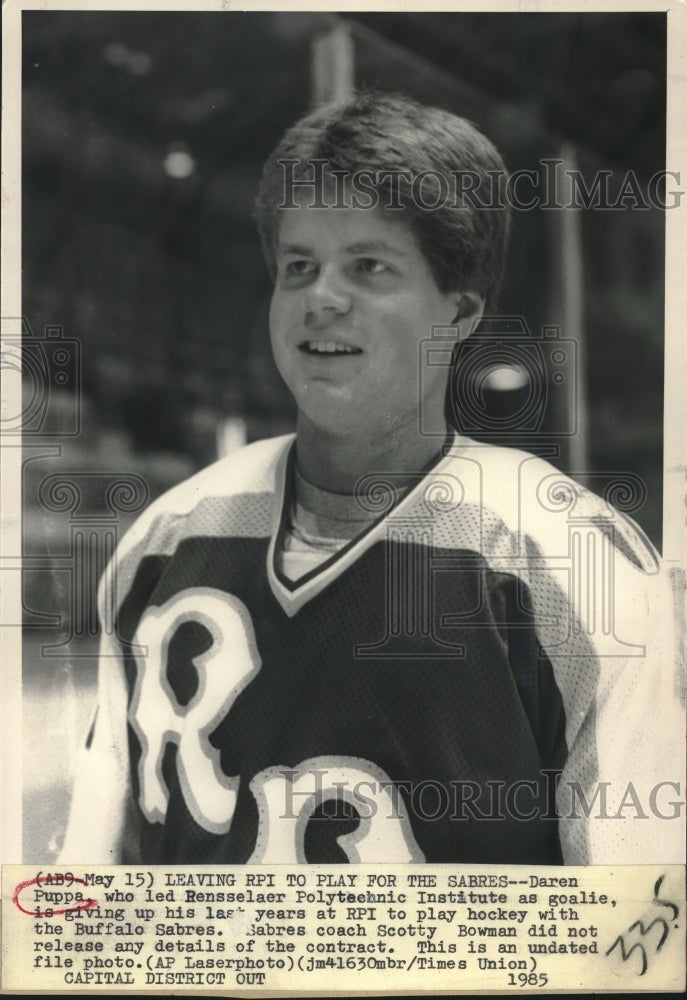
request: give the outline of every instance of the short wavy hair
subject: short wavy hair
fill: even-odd
[[[285,206],[285,161],[289,161],[290,177],[296,181],[313,178],[313,161],[324,161],[330,179],[338,172],[349,177],[364,173],[377,179],[386,175],[386,179],[372,185],[382,205],[389,205],[391,176],[403,174],[407,183],[396,184],[394,213],[405,210],[418,243],[429,264],[438,288],[443,292],[461,290],[477,292],[485,299],[487,311],[493,309],[503,274],[509,226],[509,211],[500,197],[484,201],[466,193],[480,188],[494,191],[494,183],[506,182],[506,167],[496,147],[469,121],[445,110],[424,106],[404,96],[369,91],[358,93],[351,101],[318,107],[289,128],[265,163],[256,203],[256,217],[269,272],[274,277],[280,206]],[[417,199],[418,182],[434,190],[434,199]],[[467,186],[463,178],[473,175]]]

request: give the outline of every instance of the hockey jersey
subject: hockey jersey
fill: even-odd
[[[291,500],[295,448],[290,436],[252,444],[203,471],[156,501],[125,537],[100,586],[102,635],[97,712],[81,755],[62,860],[95,863],[465,862],[538,864],[639,862],[680,860],[682,837],[668,803],[681,793],[680,709],[670,635],[670,604],[656,554],[634,523],[541,459],[525,453],[461,439],[398,500],[393,474],[370,474],[357,485],[360,505],[378,514],[365,530],[315,569],[294,581],[280,573],[278,558]]]

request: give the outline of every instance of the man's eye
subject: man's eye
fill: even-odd
[[[372,258],[361,258],[356,261],[356,268],[365,274],[372,275],[382,274],[389,271],[389,267],[379,260]]]
[[[303,259],[298,260],[293,260],[287,263],[285,267],[285,273],[289,276],[299,277],[311,274],[315,272],[315,266],[313,262]]]

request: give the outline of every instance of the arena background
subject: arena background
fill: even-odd
[[[251,216],[262,161],[285,128],[313,104],[364,86],[402,92],[466,115],[502,149],[509,169],[541,169],[542,159],[558,159],[591,182],[598,171],[608,171],[610,190],[618,194],[630,171],[643,188],[665,165],[666,16],[661,14],[376,13],[372,14],[92,12],[34,11],[23,13],[23,94],[24,530],[24,861],[42,863],[55,859],[64,829],[75,750],[87,727],[94,703],[97,637],[94,604],[95,584],[114,545],[149,499],[239,444],[292,429],[294,409],[271,361],[267,329],[269,286]],[[534,433],[515,433],[507,415],[522,413],[528,390],[527,369],[492,373],[484,394],[484,432],[511,445],[542,446],[553,462],[627,509],[660,548],[662,490],[664,215],[657,208],[637,209],[629,198],[624,209],[516,212],[501,314],[524,319],[535,339],[547,325],[576,348],[565,352],[562,384],[550,382]],[[523,333],[511,322],[502,332],[508,343],[522,344]]]

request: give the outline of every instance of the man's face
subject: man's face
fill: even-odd
[[[278,369],[295,398],[302,417],[324,432],[345,433],[360,431],[380,435],[401,425],[418,427],[420,405],[431,408],[432,426],[441,426],[448,369],[438,366],[425,369],[421,385],[419,373],[420,341],[430,336],[433,324],[449,325],[456,316],[460,294],[440,292],[408,223],[373,210],[350,208],[311,208],[306,204],[282,212],[277,251],[277,277],[270,313],[272,347]]]

